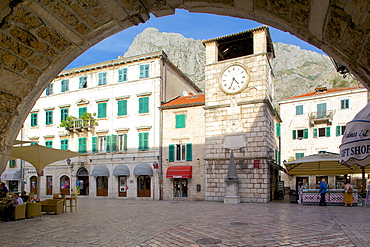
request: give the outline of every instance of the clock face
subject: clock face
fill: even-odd
[[[245,89],[249,82],[249,75],[244,67],[240,65],[231,65],[225,69],[221,75],[220,82],[220,86],[222,90],[226,93],[230,94],[234,94],[240,92],[244,89]]]

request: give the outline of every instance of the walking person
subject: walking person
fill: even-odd
[[[301,182],[299,182],[298,189],[298,204],[301,204],[302,203],[303,191],[303,183]]]
[[[320,201],[319,206],[327,206],[326,204],[325,197],[327,190],[327,183],[326,185],[325,179],[322,179],[321,183],[320,184],[320,191],[319,189],[320,197]]]
[[[345,205],[343,206],[347,206],[347,204],[351,207],[352,207],[353,201],[353,187],[350,183],[348,179],[344,187],[344,201]]]

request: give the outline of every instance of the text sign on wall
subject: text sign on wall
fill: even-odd
[[[254,160],[254,168],[260,168],[260,160]]]

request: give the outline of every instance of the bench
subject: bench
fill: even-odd
[[[46,199],[48,200],[41,201],[41,211],[46,213],[49,214],[49,212],[54,212],[55,214],[59,214],[63,212],[63,200],[55,199]]]

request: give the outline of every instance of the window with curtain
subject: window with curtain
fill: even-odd
[[[188,144],[170,144],[169,147],[169,159],[168,157],[169,162],[180,161],[192,161],[192,144],[190,143],[186,143]]]
[[[118,135],[118,151],[127,151],[127,133],[123,133],[125,134]]]

